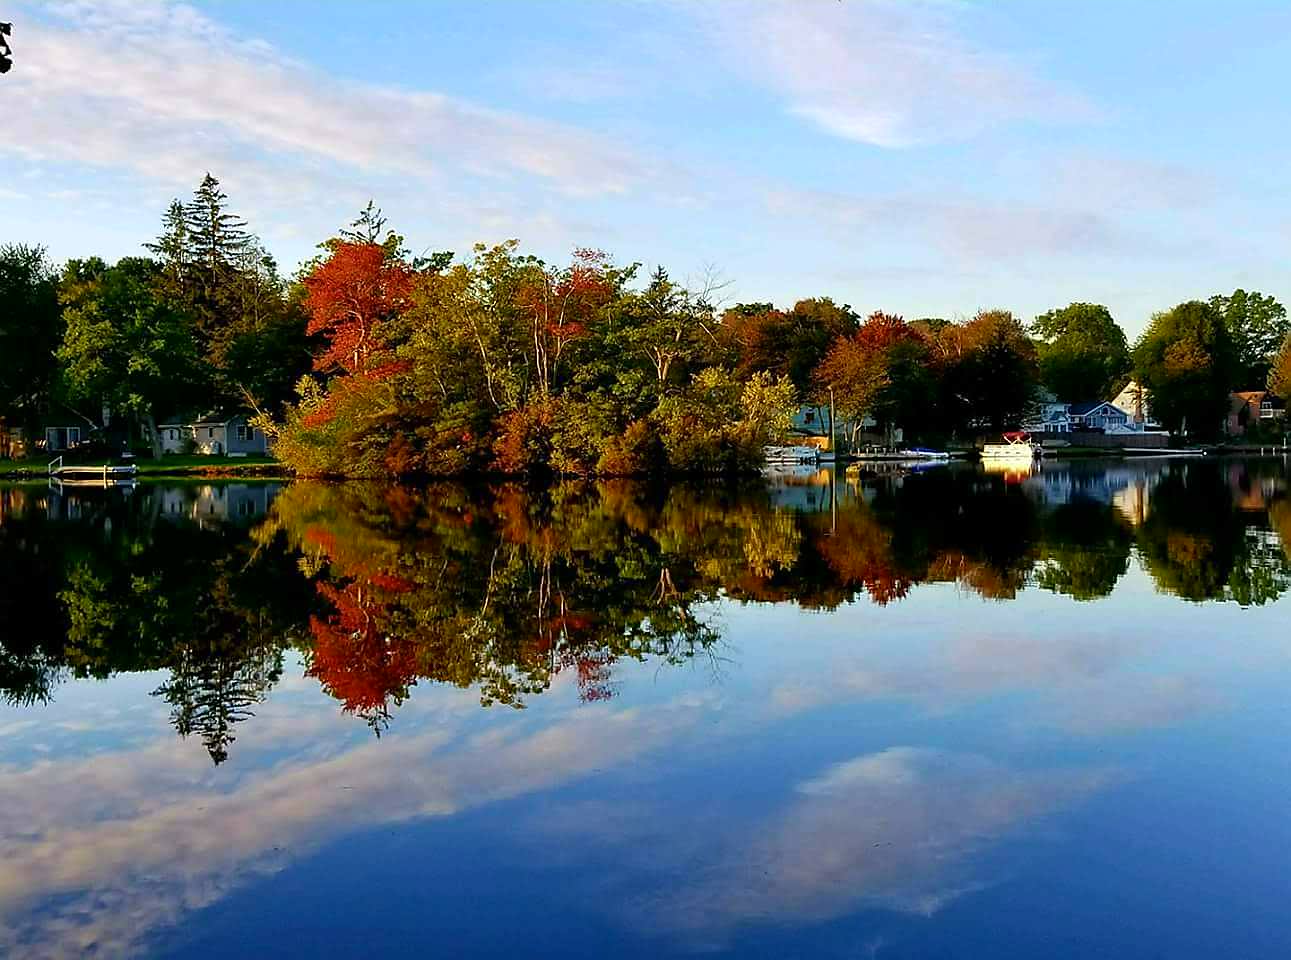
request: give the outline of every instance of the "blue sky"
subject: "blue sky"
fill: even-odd
[[[1105,302],[1133,336],[1156,308],[1245,285],[1291,301],[1290,124],[1291,7],[1283,3],[1109,2],[980,3],[846,0],[523,2],[229,2],[186,5],[145,0],[0,1],[0,13],[14,21],[15,69],[0,80],[6,132],[0,147],[0,239],[44,242],[54,257],[139,253],[170,197],[187,193],[210,168],[282,263],[291,268],[372,196],[416,249],[456,249],[513,237],[550,260],[578,246],[601,246],[622,261],[662,262],[678,278],[720,269],[731,301],[830,295],[859,309],[955,317],[998,305],[1027,316],[1075,299]]]

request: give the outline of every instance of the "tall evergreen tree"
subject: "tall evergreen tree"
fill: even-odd
[[[233,270],[254,243],[245,220],[229,211],[227,207],[228,196],[220,189],[219,181],[208,172],[194,193],[194,199],[184,207],[184,222],[188,246],[192,261],[207,287],[208,293],[218,287],[229,271]]]
[[[163,291],[168,297],[186,302],[190,299],[192,252],[184,204],[174,198],[163,217],[162,232],[155,242],[145,244],[145,248],[154,254],[161,263],[163,274]]]

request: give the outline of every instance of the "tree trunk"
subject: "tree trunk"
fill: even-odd
[[[145,424],[149,433],[152,456],[154,460],[160,460],[162,457],[161,437],[153,413],[150,408],[144,416]]]

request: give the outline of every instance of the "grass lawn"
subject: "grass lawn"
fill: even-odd
[[[206,473],[213,472],[264,472],[266,468],[273,469],[280,467],[278,462],[270,457],[259,455],[248,455],[244,457],[235,457],[204,455],[177,455],[167,454],[157,461],[147,457],[137,457],[134,461],[138,468],[140,474],[160,474],[180,472]]]

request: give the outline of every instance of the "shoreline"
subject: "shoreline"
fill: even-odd
[[[290,471],[280,463],[255,462],[246,464],[221,463],[205,464],[141,464],[133,479],[137,481],[155,477],[159,478],[202,477],[216,479],[233,478],[276,479],[291,477]],[[7,467],[0,464],[0,480],[46,480],[50,478],[47,466],[26,465],[19,467]]]
[[[140,481],[152,478],[179,479],[315,479],[341,481],[371,478],[326,477],[299,477],[279,462],[154,464],[140,463],[134,479]],[[1158,452],[1150,448],[1134,449],[1099,447],[1046,449],[1045,460],[1088,459],[1135,459],[1159,457],[1203,455],[1207,459],[1230,458],[1282,458],[1290,452],[1284,447],[1221,447],[1185,453],[1175,449]],[[49,479],[47,467],[31,464],[18,467],[0,466],[0,481],[36,481]],[[697,479],[696,474],[684,474],[626,477],[593,475],[581,478],[589,480],[630,479],[669,482]],[[484,477],[497,481],[518,479],[504,475],[471,473],[454,476],[424,477],[420,479],[457,482]],[[976,463],[980,458],[972,456],[972,451],[955,451],[951,462]],[[841,466],[866,462],[842,457],[834,463]],[[397,482],[399,478],[389,478],[390,482]]]

